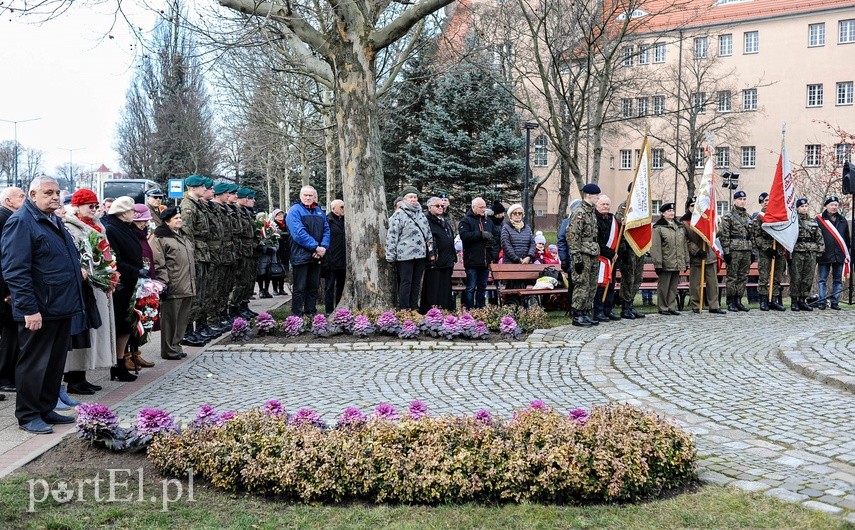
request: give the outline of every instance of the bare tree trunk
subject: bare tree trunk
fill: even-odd
[[[325,90],[322,95],[322,99],[324,107],[322,114],[323,118],[324,132],[324,141],[326,156],[326,205],[328,212],[330,207],[330,203],[334,200],[337,190],[336,182],[341,178],[337,162],[339,157],[337,141],[335,130],[335,119],[334,96],[332,91]]]
[[[562,219],[566,217],[568,209],[571,181],[571,174],[569,164],[562,158],[559,162],[559,205],[558,210],[559,226]]]
[[[344,43],[338,45],[334,51],[337,65],[335,72],[336,93],[335,108],[344,199],[348,209],[345,218],[347,238],[347,263],[360,265],[350,267],[341,304],[356,308],[391,308],[393,284],[390,267],[386,264],[384,247],[387,217],[377,112],[373,58],[362,45]]]

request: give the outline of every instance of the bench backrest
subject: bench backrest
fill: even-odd
[[[543,270],[550,267],[556,268],[556,265],[542,264],[491,264],[491,270],[493,279],[499,281],[524,280],[536,280],[540,277]]]

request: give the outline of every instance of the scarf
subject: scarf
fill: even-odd
[[[509,223],[518,231],[521,231],[525,225],[524,221],[514,221],[509,219]]]
[[[79,220],[99,233],[103,231],[102,227],[95,223],[95,219],[87,217],[81,217],[78,213],[76,216]]]

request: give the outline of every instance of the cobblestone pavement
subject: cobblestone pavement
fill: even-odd
[[[132,418],[141,407],[162,407],[187,421],[204,402],[220,410],[243,410],[260,406],[269,398],[279,398],[291,412],[302,407],[315,409],[330,423],[348,406],[355,405],[367,412],[382,401],[401,408],[417,398],[425,402],[433,414],[470,414],[481,407],[503,416],[537,398],[561,410],[599,405],[614,401],[633,403],[670,417],[695,435],[699,453],[701,478],[708,482],[738,487],[843,516],[855,523],[855,393],[825,376],[832,369],[839,382],[855,374],[855,334],[846,323],[851,312],[763,313],[755,310],[747,314],[658,316],[601,325],[590,329],[563,327],[533,333],[525,343],[471,345],[466,343],[416,342],[212,346],[120,402],[115,408],[122,419]]]

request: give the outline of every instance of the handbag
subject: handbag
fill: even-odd
[[[269,265],[269,276],[273,279],[277,279],[284,278],[286,273],[284,266],[278,259]]]

